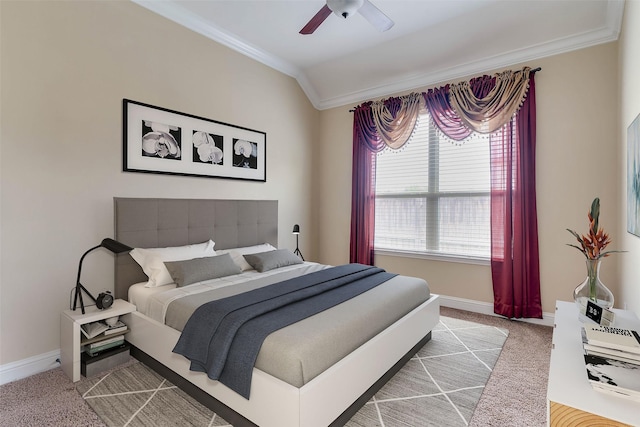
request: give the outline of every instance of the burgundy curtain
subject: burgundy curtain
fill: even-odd
[[[536,111],[534,72],[530,74],[528,94],[514,119],[498,132],[490,136],[491,156],[491,261],[494,297],[494,312],[510,318],[542,318],[539,267],[539,257],[535,179]]]
[[[375,201],[375,173],[371,173],[375,165],[375,150],[370,149],[379,141],[376,135],[375,127],[371,113],[370,102],[356,108],[354,112],[353,139],[352,180],[351,231],[350,242],[350,262],[370,265],[374,264]]]
[[[370,265],[374,265],[375,206],[375,169],[376,153],[385,148],[385,143],[378,133],[372,111],[372,102],[366,102],[354,109],[353,140],[351,228],[350,245],[350,262]],[[403,103],[401,98],[392,97],[383,101],[385,107],[394,119],[401,110]]]

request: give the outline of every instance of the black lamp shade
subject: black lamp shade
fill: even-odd
[[[299,234],[300,232],[300,226],[297,224],[296,223],[293,227],[293,232],[291,233],[295,234]]]
[[[130,250],[134,249],[122,243],[110,238],[106,238],[102,240],[101,246],[111,251],[112,252],[117,254],[132,251]]]

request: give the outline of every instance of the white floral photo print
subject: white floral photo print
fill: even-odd
[[[123,99],[123,171],[214,178],[239,179],[266,182],[266,133],[189,114],[126,99]]]

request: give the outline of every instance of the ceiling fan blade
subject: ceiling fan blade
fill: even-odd
[[[394,22],[368,0],[364,0],[363,4],[358,10],[359,13],[377,29],[382,32],[389,30],[394,24]]]
[[[311,34],[317,29],[332,12],[326,4],[325,4],[307,24],[301,29],[299,33],[304,35]]]

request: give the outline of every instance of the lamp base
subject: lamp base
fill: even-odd
[[[91,299],[95,304],[96,300],[91,294],[82,284],[78,282],[76,286],[75,294],[74,298],[73,311],[75,311],[77,307],[77,303],[79,299],[82,314],[85,314],[85,307],[83,301],[82,295],[82,291],[84,291]]]
[[[301,253],[298,247],[297,246],[294,252],[295,255],[299,256],[302,260],[303,261],[305,261],[304,258]]]

